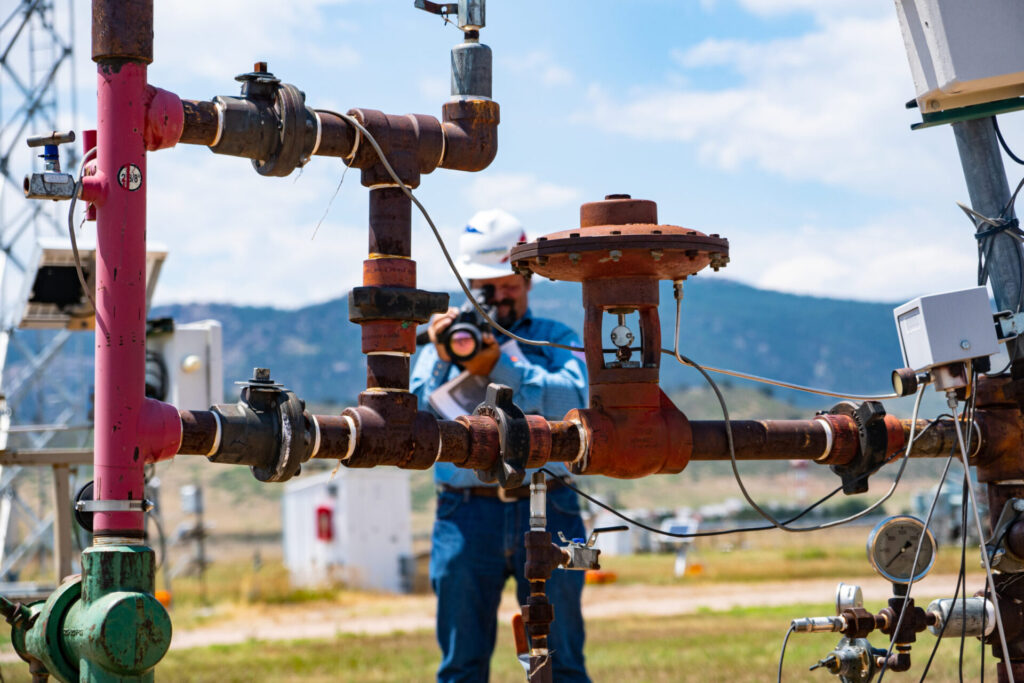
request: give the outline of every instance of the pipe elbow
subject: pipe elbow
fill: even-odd
[[[147,464],[173,458],[181,446],[183,438],[182,420],[178,410],[172,405],[146,397],[140,412],[138,430],[141,451]]]
[[[144,133],[144,140],[148,152],[175,146],[181,138],[184,130],[184,111],[182,100],[174,93],[148,85],[146,92],[146,115]]]
[[[442,119],[445,141],[444,154],[438,166],[442,168],[472,172],[480,171],[488,167],[497,154],[498,144],[497,128],[500,120],[498,104],[492,100],[471,99],[447,102],[443,107]]]

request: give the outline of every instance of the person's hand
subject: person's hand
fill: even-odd
[[[451,359],[446,350],[443,344],[438,341],[444,331],[451,325],[458,314],[458,308],[450,307],[446,313],[432,316],[427,331],[429,339],[435,346],[438,355],[441,360],[445,362],[451,362]]]
[[[501,349],[494,337],[489,331],[482,334],[482,347],[475,356],[461,363],[464,368],[472,374],[482,376],[488,376],[500,358],[501,354]]]

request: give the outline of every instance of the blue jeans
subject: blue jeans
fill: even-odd
[[[498,609],[502,591],[508,577],[515,576],[519,604],[526,604],[530,586],[523,576],[525,559],[524,534],[528,529],[529,499],[506,503],[496,499],[470,496],[447,491],[439,494],[436,518],[433,529],[430,568],[431,586],[438,597],[437,618],[437,637],[443,654],[437,680],[442,683],[488,681],[491,656],[495,646]],[[554,661],[553,678],[556,683],[590,683],[585,668],[583,649],[585,635],[580,603],[584,579],[584,572],[556,569],[546,586],[548,598],[554,609],[555,619],[551,626],[549,645]],[[556,540],[561,530],[567,538],[583,537],[585,533],[576,493],[562,487],[547,494],[548,530]],[[511,641],[501,653],[511,659],[515,655]]]

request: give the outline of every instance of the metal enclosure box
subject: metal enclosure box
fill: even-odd
[[[284,561],[294,586],[308,586],[341,583],[351,588],[391,592],[410,592],[412,584],[412,545],[411,502],[408,471],[389,468],[355,469],[340,467],[336,473],[304,474],[285,483],[282,501],[282,518]],[[319,539],[317,512],[319,505],[332,508],[333,528],[329,539]]]
[[[913,78],[918,105],[923,113],[927,113],[1017,97],[1024,94],[1024,5],[1020,0],[896,0],[897,12]]]
[[[999,346],[986,287],[976,287],[964,290],[919,297],[894,309],[894,315],[905,366],[918,371],[997,353]]]
[[[178,408],[190,410],[206,410],[212,405],[224,402],[222,325],[213,319],[186,324],[175,325],[173,332],[152,334],[147,337],[147,351],[156,355],[166,371],[166,401]],[[147,359],[147,375],[150,370]]]

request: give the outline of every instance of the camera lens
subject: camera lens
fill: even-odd
[[[459,361],[468,360],[477,354],[481,345],[481,336],[479,331],[475,326],[467,324],[457,324],[452,326],[445,342],[445,346],[452,358]]]
[[[467,358],[475,354],[477,346],[476,340],[470,333],[463,331],[452,334],[450,343],[453,355],[462,358]]]

